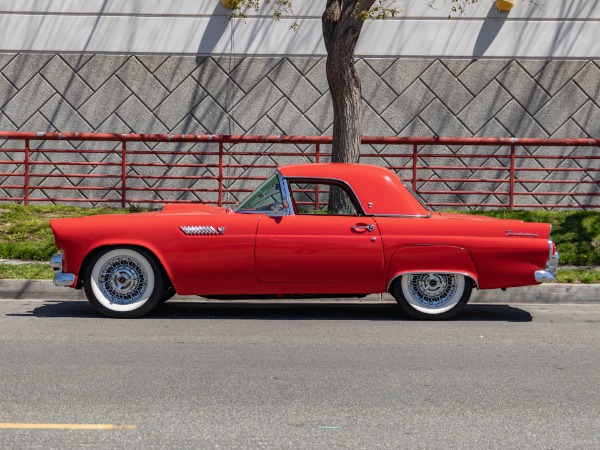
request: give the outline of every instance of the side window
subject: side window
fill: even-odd
[[[294,182],[292,181],[288,183],[296,214],[301,215],[359,215],[359,211],[348,192],[342,187],[332,183],[323,182],[321,183],[312,183]]]

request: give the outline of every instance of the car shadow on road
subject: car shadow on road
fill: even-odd
[[[403,314],[395,303],[317,302],[299,302],[287,301],[279,303],[254,301],[213,301],[209,302],[203,301],[170,301],[159,306],[143,320],[163,319],[258,320],[349,320],[394,321],[413,320]],[[459,321],[528,322],[533,321],[530,312],[513,306],[501,304],[473,304],[466,306],[464,310],[455,320]],[[49,301],[25,313],[10,313],[6,316],[22,316],[46,318],[103,318],[85,301]]]

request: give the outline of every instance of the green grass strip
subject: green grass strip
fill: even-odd
[[[111,208],[89,208],[70,206],[25,206],[13,204],[0,204],[0,258],[42,261],[48,261],[56,251],[52,233],[48,223],[51,218],[74,217],[103,214],[123,214],[142,211],[138,208],[125,209]],[[561,256],[561,264],[579,266],[600,266],[600,211],[547,211],[543,210],[523,211],[467,211],[461,210],[456,212],[510,219],[515,219],[533,222],[547,222],[553,225],[552,237],[557,245]]]
[[[560,255],[560,265],[587,266],[600,266],[600,211],[548,211],[544,210],[518,211],[494,210],[496,211],[468,211],[469,214],[508,219],[522,220],[528,222],[543,222],[552,224],[552,231],[551,236],[558,248]],[[454,212],[465,213],[465,211],[452,211]]]
[[[557,272],[557,283],[582,284],[596,284],[600,283],[600,271],[596,270],[574,269],[576,270],[560,270],[560,268]]]
[[[41,261],[48,261],[57,250],[54,244],[54,238],[49,223],[51,219],[56,218],[77,217],[106,214],[123,214],[142,211],[138,208],[123,209],[111,208],[89,208],[70,206],[25,206],[14,204],[0,204],[0,259],[11,259]]]
[[[18,264],[6,264],[2,263],[0,266],[0,279],[27,279],[31,280],[36,279],[53,279],[54,276],[52,268],[46,263]]]

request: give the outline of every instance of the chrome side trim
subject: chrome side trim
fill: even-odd
[[[65,287],[70,287],[75,281],[75,275],[70,273],[57,273],[54,278],[54,283],[56,286]]]
[[[212,226],[180,226],[181,231],[186,235],[190,236],[205,235],[222,235],[225,231],[225,227],[216,228]]]
[[[235,210],[234,212],[237,214],[249,214],[264,215],[268,213],[264,211],[263,211],[241,210]]]
[[[473,278],[473,276],[467,273],[463,272],[436,272],[432,271],[428,272],[421,272],[405,271],[407,272],[402,272],[397,274],[388,284],[387,288],[387,292],[389,292],[391,287],[391,286],[396,279],[404,275],[411,274],[437,273],[450,274],[459,274],[469,278],[473,281],[474,287],[478,288],[479,289],[477,280]]]
[[[415,215],[395,214],[380,214],[372,215],[372,217],[380,217],[401,218],[430,218],[432,215],[432,213],[425,215]]]

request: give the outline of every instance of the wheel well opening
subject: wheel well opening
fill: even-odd
[[[472,286],[478,290],[479,288],[477,281],[472,275],[466,273],[460,272],[437,272],[431,271],[433,272],[406,272],[398,274],[392,278],[388,285],[387,293],[391,293],[393,288],[396,283],[400,282],[403,275],[415,274],[420,273],[430,273],[453,274],[459,274],[464,275],[465,278],[471,280]]]
[[[135,245],[104,245],[106,246],[101,246],[89,252],[85,257],[80,267],[78,275],[78,282],[76,288],[79,289],[83,288],[84,275],[90,261],[99,253],[106,250],[106,251],[114,249],[123,248],[135,250],[142,250],[148,253],[153,258],[160,269],[169,288],[175,289],[168,274],[161,261],[152,250],[146,247]]]

